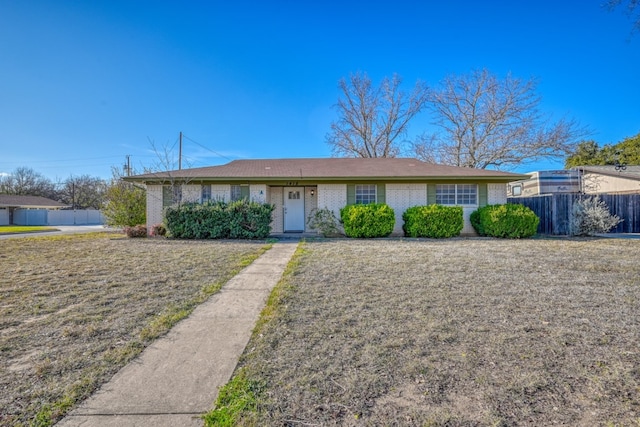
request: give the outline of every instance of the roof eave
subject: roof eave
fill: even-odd
[[[453,176],[440,175],[436,176],[359,176],[343,177],[345,176],[317,177],[284,176],[274,177],[255,177],[255,176],[243,177],[158,177],[138,179],[132,179],[129,177],[123,180],[130,182],[135,182],[154,185],[178,182],[185,185],[191,182],[201,183],[204,182],[242,182],[263,183],[289,181],[293,182],[298,181],[315,181],[319,182],[340,181],[348,182],[365,181],[416,181],[420,182],[431,181],[461,181],[504,182],[506,183],[529,178],[529,175],[495,176],[496,175],[482,176]]]

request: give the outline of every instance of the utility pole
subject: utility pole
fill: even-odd
[[[178,169],[181,170],[182,166],[182,145],[183,135],[181,131],[180,130],[179,137],[179,156]]]
[[[131,174],[130,155],[126,155],[126,162],[123,167],[125,176],[129,177]]]

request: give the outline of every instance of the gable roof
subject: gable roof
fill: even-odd
[[[301,158],[297,159],[277,159],[235,160],[224,165],[145,174],[125,178],[125,180],[143,182],[160,182],[170,180],[210,181],[221,180],[265,181],[286,180],[314,180],[318,181],[335,180],[353,181],[378,179],[397,180],[472,179],[491,180],[497,182],[507,182],[528,177],[526,175],[497,171],[441,165],[423,162],[412,158]]]
[[[0,194],[0,207],[11,207],[34,208],[60,208],[67,207],[67,205],[44,197],[24,195],[14,195]]]
[[[640,166],[636,165],[628,166],[627,165],[625,170],[616,170],[614,165],[608,165],[604,166],[580,166],[573,168],[583,172],[594,173],[610,176],[614,176],[620,178],[635,180],[640,180]]]

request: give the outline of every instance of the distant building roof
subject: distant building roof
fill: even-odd
[[[573,168],[585,172],[598,173],[603,175],[614,176],[634,180],[640,180],[640,165],[631,165],[625,166],[625,169],[616,170],[616,167],[613,165],[608,165],[604,166],[580,166]]]
[[[34,208],[63,208],[68,206],[62,203],[43,197],[38,196],[18,195],[12,195],[0,194],[0,207],[11,207]]]
[[[160,182],[172,179],[183,180],[259,180],[263,181],[276,180],[343,180],[350,181],[380,179],[405,180],[443,179],[478,179],[505,182],[526,178],[525,175],[499,171],[440,165],[424,162],[411,158],[300,158],[298,159],[276,159],[236,160],[224,165],[145,174],[125,178],[125,180],[143,182]]]

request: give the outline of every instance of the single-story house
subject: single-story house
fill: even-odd
[[[608,166],[580,166],[573,169],[580,171],[582,179],[581,192],[588,194],[600,194],[604,193],[611,194],[640,194],[640,166],[616,166],[610,165]]]
[[[68,207],[62,203],[43,197],[38,196],[20,195],[14,195],[0,194],[0,225],[10,225],[14,223],[13,219],[15,210],[18,209],[60,209]]]
[[[348,204],[361,203],[385,203],[394,209],[396,217],[394,234],[402,235],[402,214],[408,207],[429,204],[458,205],[463,207],[465,222],[463,234],[474,234],[469,215],[480,206],[506,203],[506,183],[528,177],[524,175],[497,171],[430,164],[411,158],[299,158],[286,159],[236,160],[224,165],[145,174],[123,178],[128,181],[143,183],[147,189],[147,225],[162,223],[164,208],[180,200],[184,202],[199,202],[218,199],[231,201],[243,198],[275,205],[271,227],[273,233],[294,232],[315,232],[307,224],[309,216],[315,208],[330,208],[339,219],[339,210]]]

